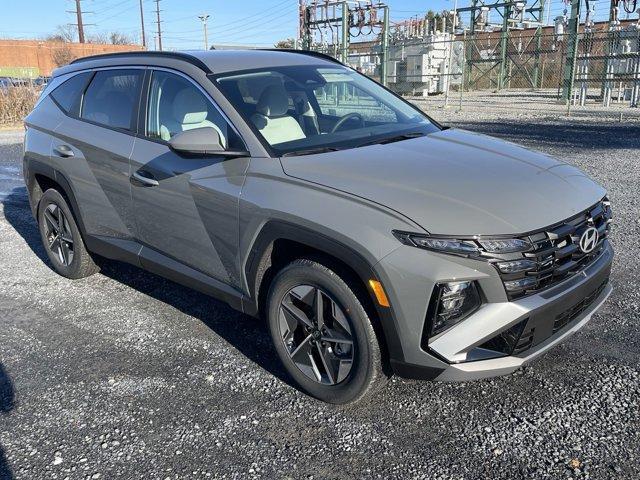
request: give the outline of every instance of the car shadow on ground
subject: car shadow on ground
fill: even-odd
[[[578,149],[629,149],[640,148],[640,123],[631,123],[605,122],[597,124],[586,122],[570,118],[557,118],[553,122],[545,121],[521,121],[517,122],[485,121],[470,122],[466,121],[448,121],[447,125],[493,136],[534,148],[538,145],[553,146],[557,148],[576,151]]]
[[[250,360],[284,382],[296,388],[279,361],[266,326],[266,322],[252,318],[234,310],[226,304],[215,299],[133,266],[121,262],[99,259],[102,274],[116,281],[175,308],[183,313],[199,320],[216,334],[221,337]],[[31,214],[25,187],[17,187],[1,202],[4,207],[4,216],[8,222],[24,240],[37,257],[50,266],[49,260],[43,247],[37,225]]]
[[[0,362],[0,417],[7,414],[15,408],[15,390],[11,379],[4,366]],[[0,480],[9,480],[13,478],[13,474],[7,460],[3,446],[0,443]]]

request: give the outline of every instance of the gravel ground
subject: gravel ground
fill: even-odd
[[[640,338],[637,333],[640,299],[638,250],[640,199],[640,122],[607,123],[588,113],[577,118],[553,118],[534,112],[516,114],[503,109],[434,110],[434,117],[452,125],[501,137],[553,154],[581,167],[609,189],[616,217],[613,239],[617,252],[612,279],[615,293],[584,330],[525,369],[505,378],[456,384],[409,381],[396,378],[368,404],[339,409],[316,402],[293,388],[277,361],[264,326],[218,302],[147,273],[122,264],[106,263],[102,273],[73,283],[56,275],[48,268],[20,178],[20,132],[0,132],[0,478],[432,478],[439,479],[516,478],[635,479],[640,478]]]

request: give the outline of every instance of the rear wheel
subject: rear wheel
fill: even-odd
[[[293,262],[279,272],[274,279],[268,295],[268,318],[271,335],[280,358],[289,374],[306,393],[326,402],[340,404],[355,402],[374,392],[386,382],[380,348],[371,320],[347,278],[342,278],[332,269],[321,263],[307,259],[300,259]]]
[[[64,197],[57,190],[49,189],[43,194],[38,205],[38,221],[41,238],[54,270],[61,275],[73,279],[83,278],[94,274],[99,270],[87,250],[72,213]]]

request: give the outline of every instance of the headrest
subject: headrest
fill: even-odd
[[[281,116],[287,113],[289,106],[289,98],[287,92],[281,84],[267,86],[260,96],[257,106],[257,112],[267,117],[274,117]]]
[[[202,94],[192,88],[185,88],[177,93],[173,102],[173,115],[176,121],[181,124],[195,124],[200,123],[206,120],[208,113],[206,101]]]

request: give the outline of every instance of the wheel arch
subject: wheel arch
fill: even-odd
[[[77,202],[70,183],[64,174],[45,163],[37,161],[31,160],[28,166],[29,175],[26,181],[31,209],[33,214],[37,219],[37,210],[40,199],[46,190],[50,188],[55,188],[68,202],[81,234],[84,240],[86,230],[84,225]]]
[[[244,272],[249,294],[244,300],[244,312],[257,317],[263,310],[264,303],[269,284],[279,269],[297,258],[313,256],[322,256],[353,277],[368,304],[364,307],[375,314],[374,325],[382,343],[383,352],[393,359],[404,359],[402,348],[393,315],[392,307],[383,307],[379,305],[369,284],[369,280],[382,281],[376,273],[371,263],[360,253],[345,244],[302,226],[280,221],[271,221],[264,225],[253,244],[244,267]]]

